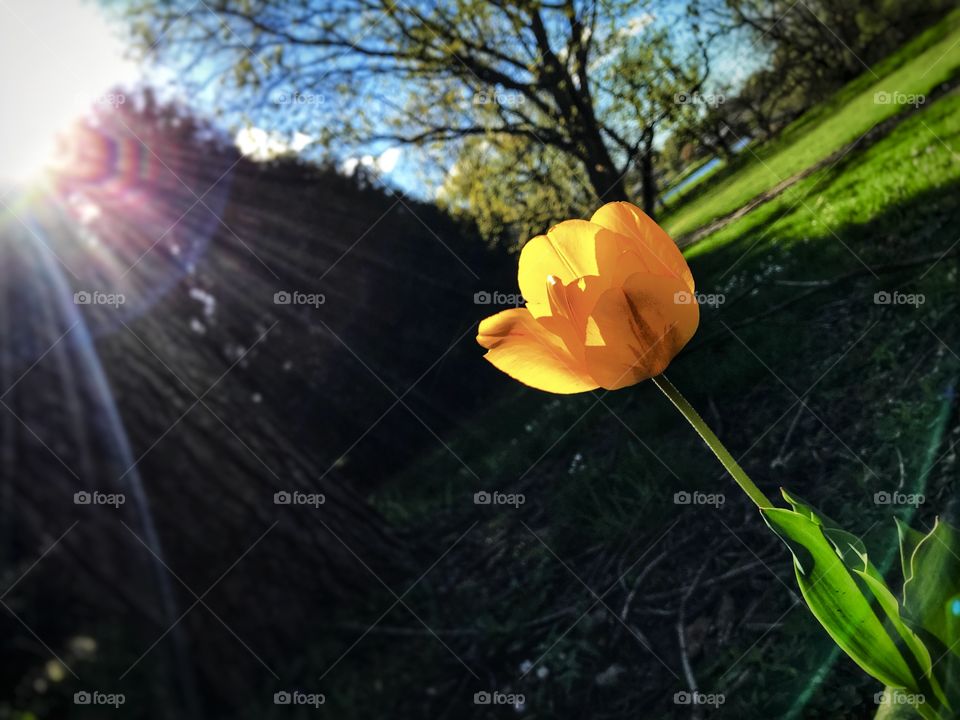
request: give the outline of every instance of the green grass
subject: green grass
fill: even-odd
[[[875,103],[875,92],[927,95],[941,84],[955,78],[960,70],[960,10],[949,16],[839,91],[827,102],[811,110],[792,124],[775,140],[757,148],[744,149],[741,161],[717,173],[701,193],[687,193],[687,202],[664,217],[665,228],[675,236],[683,235],[741,207],[753,198],[785,179],[811,166],[847,144],[856,140],[876,124],[896,114],[913,109],[908,105]]]
[[[960,95],[952,93],[898,126],[886,137],[862,153],[858,153],[833,168],[824,168],[805,178],[776,198],[711,235],[686,251],[688,259],[712,256],[720,247],[761,254],[765,251],[786,251],[792,244],[808,242],[811,237],[826,235],[832,255],[842,248],[837,260],[854,270],[859,264],[858,255],[869,262],[884,259],[884,245],[892,239],[888,227],[877,243],[877,236],[857,237],[845,247],[836,235],[848,227],[867,224],[900,204],[960,181]],[[928,217],[917,216],[909,231],[914,241],[936,231]],[[730,270],[717,267],[716,271],[723,276]]]

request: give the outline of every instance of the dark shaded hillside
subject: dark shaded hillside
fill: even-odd
[[[22,221],[3,225],[2,260],[14,280],[3,288],[3,486],[2,528],[11,614],[4,618],[7,697],[28,698],[49,657],[38,637],[78,676],[78,687],[124,688],[131,697],[160,693],[167,716],[180,716],[176,706],[224,706],[289,665],[293,656],[326,632],[323,610],[406,576],[420,553],[415,542],[396,535],[362,497],[387,481],[419,453],[436,448],[493,392],[473,342],[477,318],[488,309],[474,305],[475,291],[512,288],[514,263],[491,255],[473,235],[433,208],[326,170],[285,162],[258,166],[213,143],[183,142],[193,132],[150,107],[152,125],[135,116],[96,129],[110,144],[111,171],[105,176],[75,172],[49,196],[16,198]],[[75,505],[76,491],[124,494],[120,508]],[[275,493],[285,491],[324,496],[318,507],[275,504]],[[85,658],[69,649],[74,635],[95,637],[103,659]],[[125,295],[117,306],[74,303],[77,292]],[[313,305],[277,302],[276,293],[323,295]],[[70,697],[53,687],[47,696],[53,710]],[[158,717],[141,701],[130,717]]]

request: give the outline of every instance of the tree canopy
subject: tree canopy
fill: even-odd
[[[693,10],[680,10],[689,20],[680,31],[663,18],[674,4],[617,0],[566,0],[556,1],[446,0],[439,2],[380,0],[344,0],[304,3],[291,0],[216,0],[195,5],[188,0],[165,3],[137,2],[129,11],[142,46],[177,60],[187,74],[231,97],[231,104],[217,103],[256,122],[269,114],[274,128],[279,114],[286,127],[310,134],[334,152],[370,143],[415,144],[438,154],[450,165],[460,153],[476,151],[478,137],[505,157],[496,164],[525,172],[541,157],[553,156],[582,176],[595,201],[634,198],[631,184],[637,177],[645,204],[652,213],[656,195],[652,165],[655,132],[683,105],[675,99],[694,95],[706,79],[708,56]]]

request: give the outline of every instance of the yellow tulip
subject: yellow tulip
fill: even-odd
[[[612,391],[660,375],[698,329],[699,307],[694,296],[694,283],[688,265],[671,237],[640,209],[624,201],[603,205],[589,221],[568,220],[527,242],[520,255],[518,281],[527,307],[506,310],[481,321],[477,340],[487,351],[485,358],[503,372],[531,387],[560,394],[583,392],[602,387]]]

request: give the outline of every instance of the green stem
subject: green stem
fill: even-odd
[[[651,379],[672,403],[684,416],[708,446],[728,472],[755,504],[761,509],[774,507],[772,503],[753,482],[697,412],[675,386],[662,374]]]

